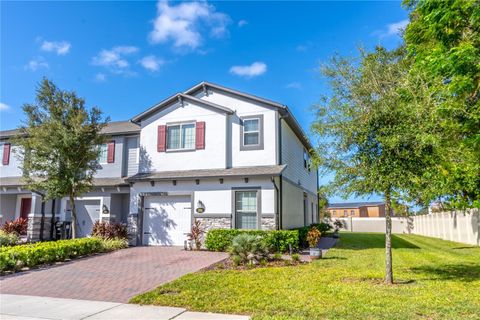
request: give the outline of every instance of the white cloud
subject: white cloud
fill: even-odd
[[[248,21],[241,19],[243,20],[238,21],[238,27],[240,27],[240,28],[248,24]]]
[[[59,42],[51,41],[43,41],[40,48],[41,50],[49,52],[54,52],[58,55],[65,55],[70,51],[71,45],[69,42],[63,41]]]
[[[133,46],[118,46],[108,50],[104,49],[100,51],[98,55],[92,58],[92,65],[102,66],[108,68],[111,72],[118,73],[129,73],[128,68],[130,65],[126,58],[128,56],[138,52],[138,48]]]
[[[107,78],[107,76],[103,73],[97,73],[95,76],[95,80],[98,82],[105,82]]]
[[[285,86],[288,89],[298,89],[298,90],[302,89],[302,84],[299,82],[295,82],[297,81],[289,83]]]
[[[31,60],[25,65],[25,69],[28,69],[35,72],[36,71],[39,69],[44,68],[49,68],[49,64],[47,63],[43,57],[36,57]]]
[[[223,13],[217,12],[214,6],[210,5],[206,2],[185,2],[170,6],[168,2],[160,0],[157,4],[157,16],[153,22],[154,26],[153,30],[149,33],[149,41],[154,44],[172,41],[175,48],[182,48],[195,49],[201,46],[203,39],[203,35],[205,30],[210,33],[210,36],[217,38],[224,36],[228,33],[227,26],[230,21],[229,16]]]
[[[409,22],[409,21],[410,20],[406,19],[394,23],[388,24],[386,25],[384,30],[376,30],[373,34],[381,38],[385,38],[393,36],[399,35],[400,32],[405,29]]]
[[[0,102],[0,111],[8,111],[12,108],[10,106],[4,103]]]
[[[230,69],[230,73],[240,76],[248,78],[259,76],[263,74],[267,71],[267,65],[263,62],[255,62],[250,65],[236,66],[232,66]]]
[[[163,59],[158,58],[153,55],[149,55],[142,58],[139,62],[144,68],[150,71],[155,72],[159,70],[160,68],[165,62]]]

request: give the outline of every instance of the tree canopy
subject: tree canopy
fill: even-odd
[[[75,230],[75,219],[74,198],[91,190],[93,177],[98,167],[97,159],[99,151],[95,146],[105,142],[105,137],[99,133],[108,119],[104,120],[101,111],[95,107],[87,110],[84,99],[78,97],[75,92],[69,92],[58,89],[51,81],[44,79],[37,89],[36,103],[23,105],[26,117],[26,122],[20,129],[20,135],[15,140],[15,144],[19,145],[22,154],[24,177],[30,189],[41,191],[46,199],[52,199],[69,196],[70,198],[74,222],[72,229]]]

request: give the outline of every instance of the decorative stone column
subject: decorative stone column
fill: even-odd
[[[32,194],[31,211],[28,216],[27,241],[30,242],[36,242],[40,240],[40,235],[42,220],[42,198],[39,194],[33,193]],[[51,214],[47,214],[45,209],[45,216],[43,230],[43,239],[47,240],[49,239],[51,220]]]
[[[135,246],[139,245],[137,242],[137,238],[139,230],[138,227],[138,214],[134,213],[130,213],[128,216],[127,221],[127,228],[129,245],[131,246]]]

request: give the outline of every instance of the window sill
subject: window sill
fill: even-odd
[[[196,151],[196,149],[168,149],[164,152],[168,153],[172,153],[185,152],[189,152]]]

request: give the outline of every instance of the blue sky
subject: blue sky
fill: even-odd
[[[21,107],[25,102],[34,102],[35,87],[44,76],[50,78],[62,89],[74,90],[86,99],[87,105],[100,107],[112,120],[126,120],[172,94],[186,89],[203,80],[212,82],[274,100],[288,105],[307,132],[313,117],[311,108],[328,89],[317,68],[334,54],[354,55],[359,44],[369,48],[377,44],[393,47],[399,43],[398,29],[405,25],[408,15],[399,2],[202,2],[9,2],[1,1],[0,93],[0,129],[5,130],[17,127],[23,118]]]

